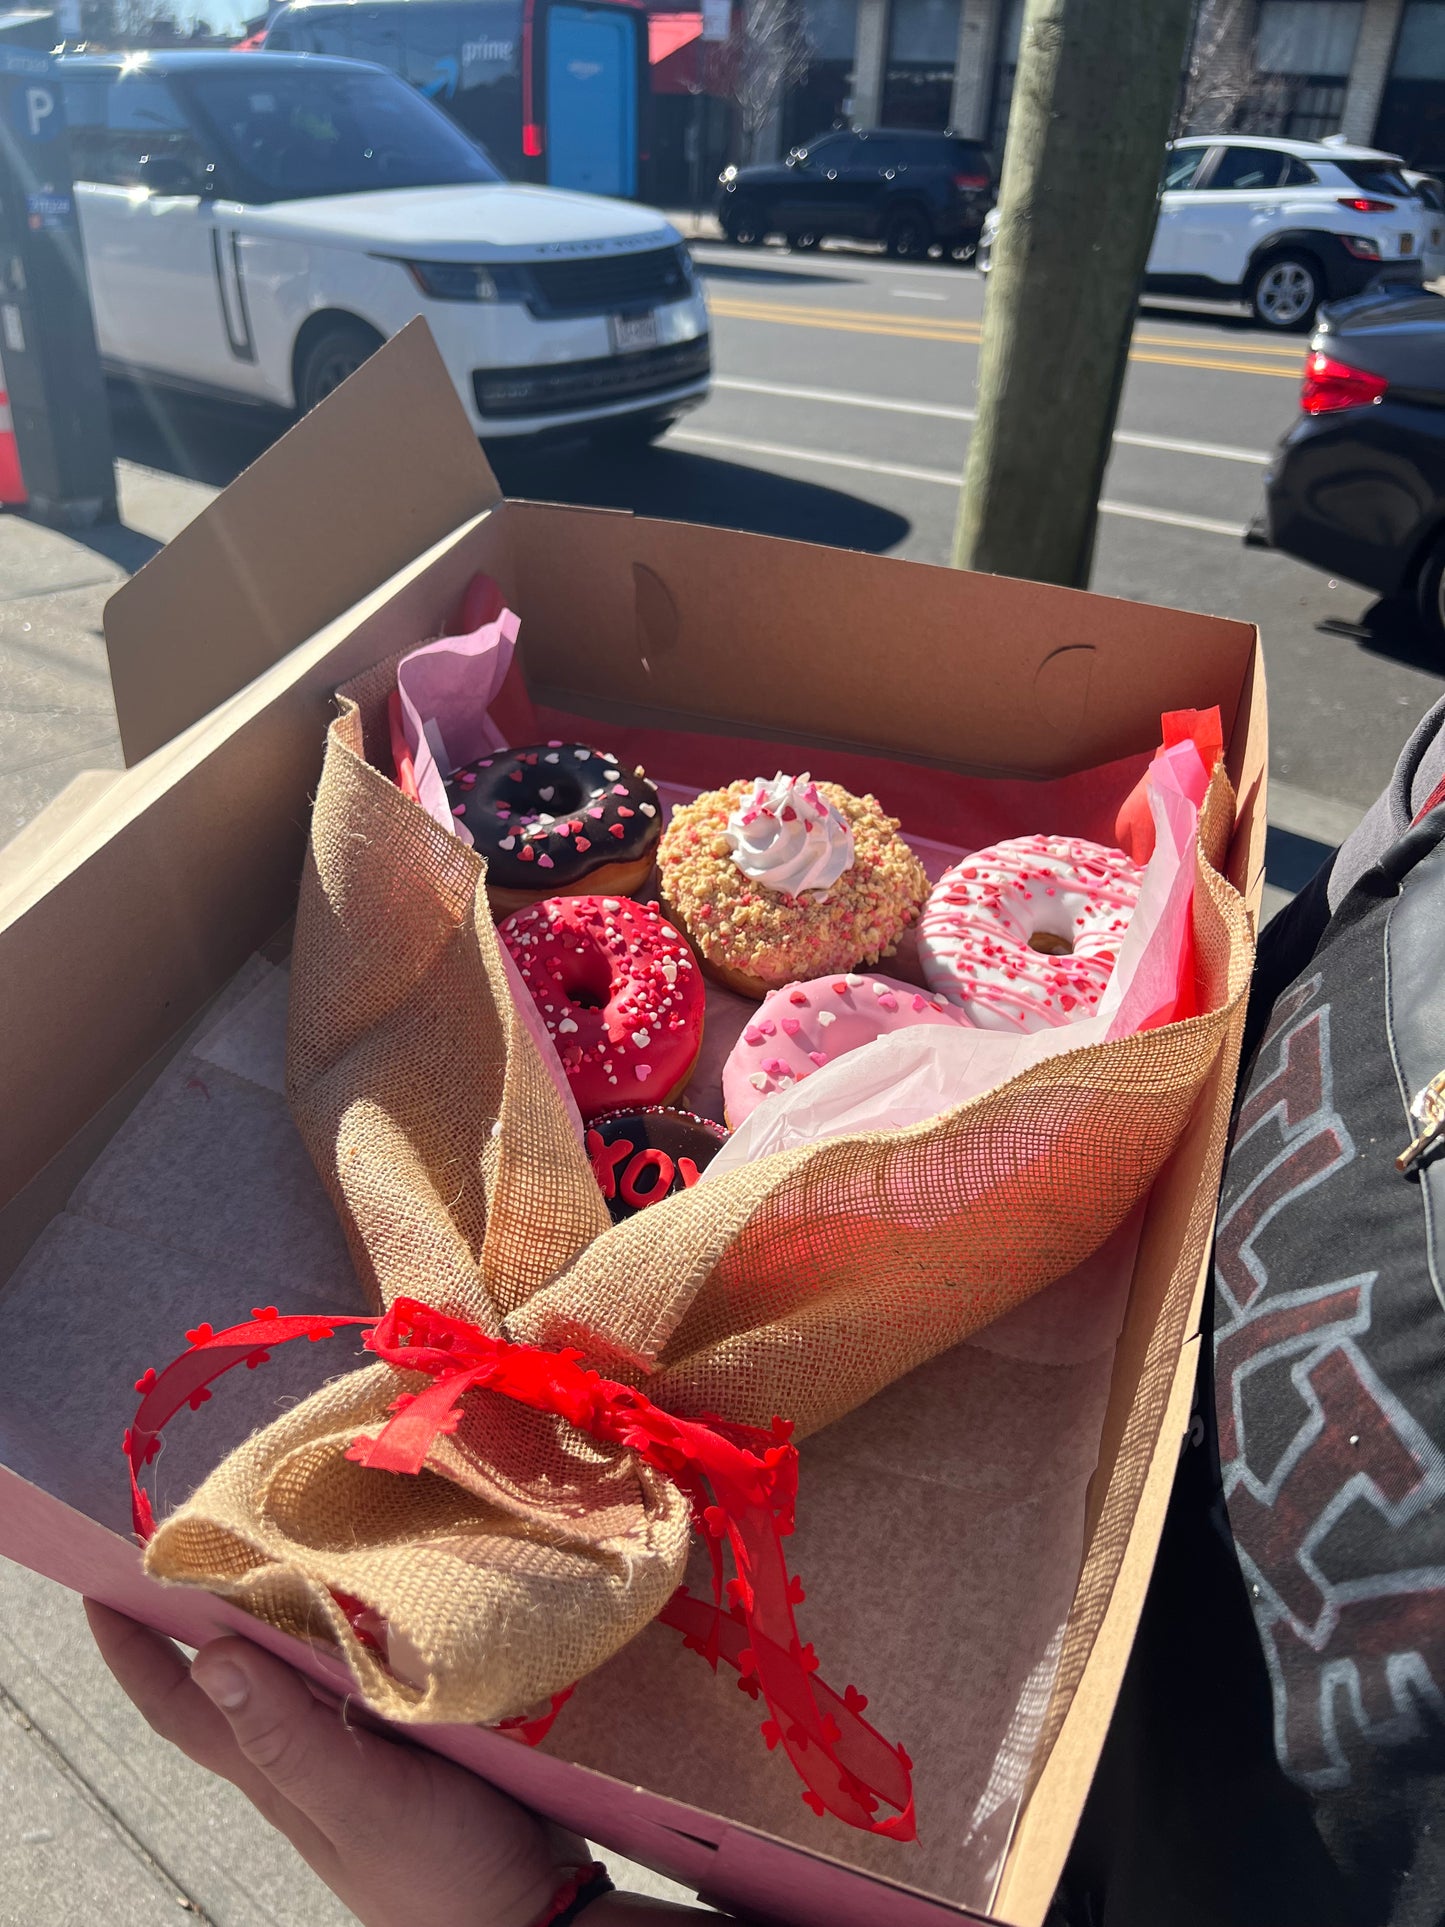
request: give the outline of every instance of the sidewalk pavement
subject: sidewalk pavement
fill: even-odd
[[[724,238],[721,226],[715,215],[706,211],[666,209],[664,214],[686,241],[720,242]]]
[[[232,1785],[207,1773],[149,1730],[106,1670],[90,1638],[78,1598],[48,1580],[0,1560],[0,1927],[168,1927],[183,1914],[219,1927],[343,1927],[354,1918]],[[619,1888],[680,1901],[694,1900],[684,1888],[599,1848]]]
[[[161,1927],[187,1915],[223,1927],[342,1927],[354,1918],[234,1788],[196,1766],[146,1727],[99,1660],[75,1595],[0,1559],[0,1927]],[[89,799],[122,766],[102,633],[102,607],[113,589],[211,500],[215,490],[122,462],[119,466],[122,524],[65,536],[11,515],[0,517],[0,902],[39,832],[15,836],[71,783]],[[600,1849],[619,1888],[689,1902],[690,1892]]]
[[[118,771],[122,766],[103,640],[102,609],[110,594],[213,498],[214,489],[121,462],[119,472],[122,523],[77,534],[55,532],[14,514],[0,516],[0,852],[74,777],[86,771]]]

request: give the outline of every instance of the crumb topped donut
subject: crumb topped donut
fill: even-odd
[[[686,1086],[701,1047],[706,998],[700,972],[684,940],[653,906],[615,897],[581,896],[550,899],[523,909],[500,924],[497,932],[512,956],[553,1040],[583,1119],[620,1106],[665,1104]]]
[[[608,754],[585,744],[552,742],[497,752],[456,770],[445,779],[448,802],[476,848],[488,861],[487,890],[493,913],[499,917],[539,899],[583,892],[627,895],[643,886],[651,870],[663,820],[656,790],[640,770],[630,772]]]
[[[872,795],[858,798],[835,784],[779,774],[770,780],[739,781],[675,809],[659,849],[661,891],[668,914],[696,948],[710,974],[733,990],[757,999],[790,982],[874,962],[891,953],[929,893],[924,869],[897,833],[899,827]]]
[[[1077,838],[1041,835],[1007,840],[968,857],[947,872],[933,890],[920,921],[918,944],[921,967],[929,985],[979,1027],[1029,1032],[1065,1025],[1093,1015],[1116,964],[1118,949],[1137,903],[1144,872],[1120,851]]]

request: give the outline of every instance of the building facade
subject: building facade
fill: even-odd
[[[1335,133],[1401,153],[1415,166],[1445,173],[1445,0],[1201,0],[1181,93],[1180,130],[1275,133],[1315,139]],[[1001,155],[1018,53],[1025,0],[802,0],[811,55],[806,79],[788,90],[777,119],[775,145],[784,150],[839,122],[951,129],[986,141]]]

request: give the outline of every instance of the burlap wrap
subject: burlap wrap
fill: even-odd
[[[317,797],[293,952],[288,1088],[299,1129],[339,1212],[362,1279],[380,1305],[405,1292],[523,1343],[577,1347],[609,1376],[638,1383],[664,1408],[761,1424],[784,1414],[805,1434],[832,1421],[1073,1267],[1121,1222],[1169,1155],[1231,1027],[1253,960],[1244,903],[1201,855],[1194,913],[1200,1016],[1150,1033],[1066,1054],[923,1126],[820,1143],[755,1162],[612,1226],[542,1058],[515,1010],[485,899],[483,862],[411,803],[366,758],[384,761],[389,662],[343,691]],[[155,1575],[214,1588],[289,1631],[334,1639],[377,1710],[403,1720],[486,1722],[530,1708],[600,1663],[656,1615],[681,1577],[689,1526],[679,1492],[627,1451],[594,1446],[563,1423],[482,1393],[416,1480],[357,1467],[343,1453],[416,1380],[375,1364],[343,1375],[233,1453],[156,1533],[146,1560]],[[390,1672],[354,1633],[334,1594],[364,1601],[390,1628]],[[1218,863],[1234,816],[1222,773],[1206,802],[1203,846]]]

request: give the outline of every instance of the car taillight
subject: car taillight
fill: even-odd
[[[532,158],[542,157],[544,149],[543,136],[541,126],[535,123],[525,123],[522,132],[522,150],[525,157]]]
[[[1360,196],[1362,197],[1338,197],[1338,204],[1351,210],[1363,213],[1384,213],[1396,211],[1396,204],[1390,201]]]
[[[1384,377],[1339,363],[1322,352],[1314,352],[1307,357],[1301,392],[1301,407],[1306,414],[1316,415],[1377,403],[1385,394],[1390,384]]]
[[[953,176],[953,184],[957,190],[978,190],[987,188],[990,183],[989,176],[985,173],[958,173]]]

